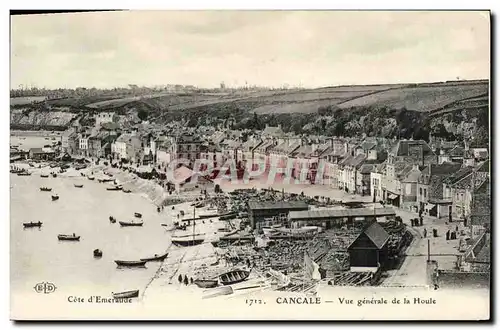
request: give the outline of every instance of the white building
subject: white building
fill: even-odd
[[[103,123],[107,123],[116,122],[117,120],[117,115],[113,112],[102,112],[95,115],[96,124],[95,122],[95,125],[96,127],[100,127]]]

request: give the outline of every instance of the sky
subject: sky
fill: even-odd
[[[490,24],[488,12],[395,12],[290,11],[127,11],[87,13],[11,16],[11,88],[17,88],[21,85],[51,88],[67,88],[84,87],[111,88],[129,85],[150,86],[172,84],[194,85],[200,87],[218,87],[222,81],[229,87],[252,85],[275,87],[286,85],[290,86],[313,87],[355,84],[426,82],[462,79],[488,79],[490,70]]]

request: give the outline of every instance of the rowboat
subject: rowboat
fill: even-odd
[[[111,223],[116,223],[116,219],[112,216],[110,216],[109,219]]]
[[[122,187],[120,186],[113,186],[115,187],[111,187],[105,188],[109,191],[117,191],[122,190]]]
[[[48,192],[52,191],[52,188],[42,187],[40,187],[40,191],[43,191]]]
[[[99,249],[95,249],[93,252],[94,257],[98,258],[102,257],[103,254],[101,250]]]
[[[131,193],[132,191],[128,189],[123,189],[121,190],[125,193]]]
[[[222,285],[229,285],[237,283],[244,281],[249,277],[250,273],[249,271],[237,269],[219,275],[219,280]]]
[[[172,236],[172,240],[171,238],[172,244],[173,244],[177,246],[191,246],[198,245],[203,243],[205,239],[205,235],[203,234],[190,234],[186,235],[182,235]]]
[[[57,178],[57,174],[56,173],[52,173],[52,177],[55,178]]]
[[[168,255],[168,253],[164,253],[166,254],[160,255],[155,254],[154,257],[144,258],[139,259],[142,261],[161,261],[165,260]]]
[[[142,214],[140,213],[135,212],[134,215],[136,218],[142,218]]]
[[[131,261],[115,260],[115,262],[118,266],[123,267],[145,267],[146,261],[141,260],[137,261]]]
[[[142,226],[143,224],[143,222],[129,222],[119,221],[119,224],[124,227],[129,226]]]
[[[213,288],[217,286],[218,284],[218,280],[216,279],[198,279],[194,281],[194,285],[195,284],[200,288]]]
[[[96,178],[92,177],[88,177],[88,180],[94,180]]]
[[[225,213],[227,214],[223,214],[219,216],[219,220],[229,220],[233,219],[237,217],[237,213]]]
[[[223,287],[218,287],[208,291],[202,298],[203,299],[213,298],[219,296],[232,294],[233,292],[233,290],[231,286],[225,286]]]
[[[24,228],[39,227],[43,226],[42,225],[42,222],[38,221],[39,222],[35,222],[23,223]]]
[[[43,178],[47,178],[50,176],[47,174],[41,174],[40,177]]]
[[[20,172],[16,174],[19,176],[31,176],[31,173],[27,172]]]
[[[129,291],[126,291],[118,293],[112,293],[114,299],[122,299],[131,298],[135,298],[139,296],[139,290],[133,290]]]
[[[52,195],[51,198],[52,196],[52,201],[55,201],[59,199],[59,196],[57,195]]]
[[[69,235],[59,234],[58,236],[58,240],[63,240],[74,241],[78,241],[80,240],[80,236],[76,236],[75,234]]]
[[[74,187],[77,188],[83,188],[84,185],[82,184],[74,184]]]

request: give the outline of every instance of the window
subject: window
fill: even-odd
[[[421,188],[420,187],[419,192],[419,193],[421,197],[423,193],[423,189]]]
[[[427,191],[428,190],[424,189],[424,198],[427,198]]]

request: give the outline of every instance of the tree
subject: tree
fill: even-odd
[[[143,121],[147,120],[148,116],[148,112],[146,110],[142,109],[141,108],[138,112],[138,116],[141,121]]]

